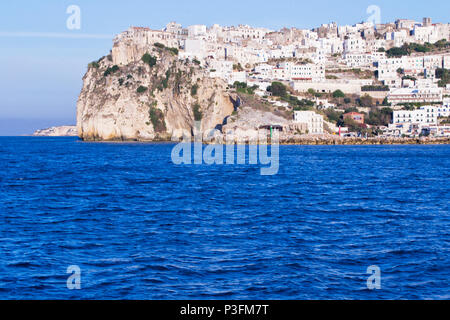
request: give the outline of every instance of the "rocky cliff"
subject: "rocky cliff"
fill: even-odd
[[[78,135],[77,132],[77,128],[74,126],[62,126],[58,127],[53,127],[46,129],[37,130],[37,131],[33,133],[33,136],[38,136],[59,137],[74,137]]]
[[[129,140],[146,141],[168,140],[192,133],[195,121],[201,120],[203,133],[222,126],[226,117],[232,114],[234,106],[226,89],[226,83],[219,79],[213,79],[206,76],[206,70],[195,62],[178,60],[176,50],[158,45],[152,45],[139,59],[133,48],[129,49],[130,55],[121,57],[122,64],[115,65],[114,51],[110,55],[90,64],[87,72],[83,79],[84,83],[77,105],[77,126],[79,137],[88,141],[125,141]],[[119,54],[126,55],[126,50]]]

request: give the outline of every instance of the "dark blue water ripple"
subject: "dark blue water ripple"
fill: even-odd
[[[174,166],[170,159],[172,144],[105,144],[83,143],[71,138],[25,138],[0,138],[0,299],[334,299],[449,299],[448,280],[450,276],[450,216],[449,211],[450,146],[330,146],[316,147],[290,146],[280,147],[280,173],[275,176],[259,176],[259,166]],[[82,290],[71,291],[66,288],[66,268],[76,264],[82,269]],[[382,269],[382,290],[371,291],[366,288],[366,268],[376,264]]]

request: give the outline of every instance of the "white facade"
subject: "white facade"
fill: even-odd
[[[287,62],[279,64],[279,67],[274,69],[277,79],[284,80],[295,80],[293,81],[299,80],[315,82],[319,82],[325,80],[325,66],[321,64],[295,64]]]
[[[359,36],[352,36],[345,40],[344,41],[344,46],[343,44],[344,52],[345,53],[364,53],[366,50],[366,41]]]
[[[415,110],[410,111],[402,110],[393,112],[393,124],[403,124],[407,123],[412,124],[420,124],[433,125],[437,124],[438,114],[438,109],[441,107],[431,106],[425,106]]]
[[[443,92],[442,88],[401,88],[399,89],[395,89],[391,90],[388,96],[388,101],[393,104],[409,103],[438,102],[443,101]]]
[[[294,122],[299,123],[307,123],[308,133],[313,134],[323,134],[323,117],[320,115],[312,111],[295,111],[294,114]]]

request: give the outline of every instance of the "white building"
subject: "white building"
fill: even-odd
[[[209,65],[210,77],[215,78],[219,78],[223,79],[227,81],[232,78],[233,68],[233,63],[232,61],[222,60],[216,60],[214,59],[209,61]]]
[[[294,114],[294,122],[299,123],[307,123],[308,133],[313,134],[323,134],[324,130],[323,123],[323,117],[320,115],[312,111],[295,111]]]
[[[295,64],[287,62],[284,62],[279,65],[279,68],[275,68],[278,79],[290,81],[291,80],[297,81],[298,80],[304,81],[319,82],[325,80],[325,66],[322,64],[311,64],[313,63],[305,64]]]
[[[347,53],[345,54],[344,55],[344,62],[350,67],[373,67],[374,57],[371,53]]]
[[[422,103],[439,102],[443,101],[443,88],[400,88],[398,89],[392,89],[388,96],[388,101],[393,104],[410,103]]]
[[[344,52],[345,53],[364,53],[366,50],[366,41],[359,36],[352,36],[344,40],[344,46],[343,44]]]
[[[416,110],[409,111],[405,110],[393,111],[393,124],[408,124],[431,125],[436,125],[438,117],[438,109],[442,107],[430,106],[424,106]]]
[[[206,25],[193,25],[188,27],[188,37],[192,39],[194,39],[200,37],[206,37],[207,32],[207,28]]]

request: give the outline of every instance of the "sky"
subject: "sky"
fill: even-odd
[[[275,30],[284,27],[313,28],[325,23],[335,22],[341,25],[357,23],[368,19],[367,7],[375,4],[381,9],[381,22],[391,22],[401,17],[421,21],[424,16],[430,17],[436,22],[448,23],[449,2],[441,0],[415,1],[393,0],[340,0],[303,1],[299,0],[229,0],[225,1],[201,0],[182,1],[178,0],[130,0],[126,1],[106,0],[32,0],[1,1],[0,8],[0,135],[17,135],[30,134],[36,130],[54,125],[76,124],[76,102],[82,86],[82,78],[86,71],[88,63],[108,54],[112,46],[112,37],[132,26],[145,26],[161,30],[169,21],[175,21],[185,26],[196,24],[211,24],[229,25],[246,24],[257,27],[265,27]],[[73,5],[80,7],[80,29],[68,29],[67,22],[73,13],[66,10]]]

